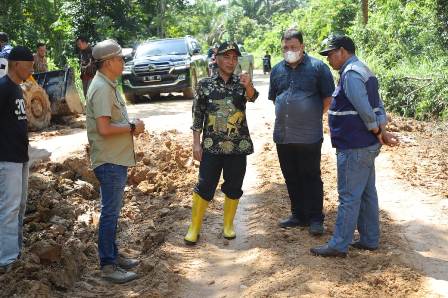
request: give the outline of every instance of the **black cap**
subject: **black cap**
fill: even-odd
[[[236,51],[238,56],[242,56],[238,46],[236,43],[232,42],[223,42],[218,48],[217,55],[221,55],[228,51],[232,50]]]
[[[9,38],[7,33],[4,32],[0,32],[0,42],[8,42]]]
[[[15,46],[11,51],[8,57],[8,60],[15,61],[34,61],[33,55],[31,51],[26,47],[20,46]]]
[[[328,38],[324,40],[323,44],[325,45],[325,49],[319,52],[321,56],[328,56],[328,54],[331,50],[338,49],[342,47],[348,51],[348,52],[353,53],[355,52],[355,45],[353,41],[350,37],[343,35],[334,35],[336,36],[331,36]]]

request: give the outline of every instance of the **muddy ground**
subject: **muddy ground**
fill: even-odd
[[[182,223],[190,214],[189,201],[192,183],[196,178],[196,167],[190,157],[190,149],[184,147],[182,136],[173,130],[156,136],[147,133],[139,137],[136,143],[137,166],[129,170],[128,185],[125,190],[124,205],[119,226],[119,244],[124,253],[138,258],[142,261],[137,271],[142,278],[126,287],[116,287],[102,281],[99,277],[96,242],[99,214],[97,181],[89,167],[86,151],[67,159],[62,163],[49,162],[36,164],[32,170],[24,231],[25,235],[25,249],[22,258],[15,264],[10,272],[0,276],[1,297],[10,297],[14,295],[21,297],[74,297],[125,296],[135,297],[168,296],[172,293],[178,277],[170,264],[171,256],[163,248],[166,240],[172,232],[182,229]]]
[[[395,153],[393,159],[394,167],[401,175],[402,180],[409,181],[412,186],[418,187],[435,195],[439,195],[448,200],[448,147],[447,142],[448,126],[448,122],[443,123],[439,122],[428,122],[418,121],[397,116],[393,116],[392,122],[388,126],[390,131],[397,132],[400,136],[401,142],[401,146],[397,149],[387,149]]]
[[[289,213],[289,199],[282,175],[278,170],[278,163],[272,144],[266,144],[261,163],[265,165],[260,172],[261,187],[259,209],[250,218],[254,230],[250,236],[263,252],[252,262],[253,270],[251,276],[244,282],[248,287],[244,295],[250,297],[265,297],[269,296],[284,297],[422,297],[421,275],[401,261],[406,252],[404,240],[397,237],[397,228],[385,212],[381,213],[381,227],[382,237],[379,250],[373,252],[350,249],[348,258],[329,259],[310,256],[309,248],[325,243],[329,238],[333,230],[337,208],[337,196],[335,164],[329,155],[322,155],[322,173],[324,185],[324,201],[326,217],[325,221],[326,233],[323,237],[311,237],[306,228],[292,229],[277,229],[278,218],[286,217]],[[264,265],[268,259],[269,266]]]

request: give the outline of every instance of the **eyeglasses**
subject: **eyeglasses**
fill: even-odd
[[[340,48],[336,48],[338,49],[334,49],[328,52],[327,56],[329,57],[335,54]]]
[[[115,56],[113,59],[119,60],[120,62],[124,62],[124,60],[123,56]]]
[[[285,53],[289,51],[297,52],[301,50],[301,48],[299,47],[293,47],[287,48],[289,47],[284,47],[283,46],[282,51]]]

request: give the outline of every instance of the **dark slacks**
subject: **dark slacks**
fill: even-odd
[[[230,198],[233,199],[238,199],[243,195],[242,186],[246,169],[247,155],[220,155],[205,153],[204,151],[199,170],[199,178],[194,190],[199,195],[204,199],[208,201],[212,200],[222,172],[223,174],[224,182],[221,187],[222,192]]]
[[[87,96],[87,92],[90,85],[92,81],[92,79],[88,79],[86,80],[82,79],[82,84],[84,97],[86,100]]]
[[[302,224],[318,223],[322,223],[324,219],[323,210],[323,185],[320,168],[322,140],[314,144],[277,144],[277,151],[281,169],[286,183],[291,203],[291,209],[292,215],[298,219]]]

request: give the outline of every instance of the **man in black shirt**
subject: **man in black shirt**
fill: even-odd
[[[24,47],[19,46],[12,49],[8,58],[8,74],[0,79],[0,202],[0,271],[6,271],[20,254],[22,246],[22,229],[27,197],[28,173],[28,145],[27,120],[25,102],[20,84],[33,73],[33,56],[30,50]]]

